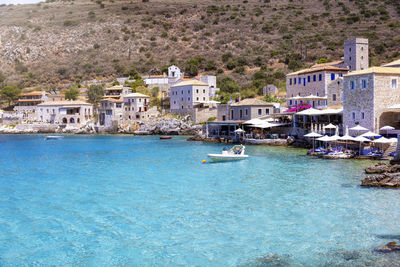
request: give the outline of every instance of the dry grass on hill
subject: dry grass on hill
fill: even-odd
[[[315,63],[319,58],[338,59],[343,55],[343,40],[356,36],[369,38],[372,65],[389,61],[400,56],[400,8],[396,1],[368,0],[303,0],[299,1],[271,0],[227,1],[163,0],[137,1],[108,0],[98,1],[77,0],[73,1],[59,1],[34,5],[0,6],[0,69],[6,74],[8,83],[18,83],[23,87],[38,84],[48,87],[68,83],[77,79],[81,80],[99,77],[111,79],[117,75],[127,74],[132,67],[144,75],[150,71],[159,72],[170,63],[176,63],[188,72],[197,70],[232,76],[242,85],[249,83],[253,72],[263,65],[268,67],[267,72],[285,72]],[[189,58],[200,58],[200,60],[188,62]]]

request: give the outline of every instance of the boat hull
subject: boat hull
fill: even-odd
[[[168,136],[164,136],[166,137],[161,137],[158,139],[164,140],[168,139],[172,139],[172,137]]]
[[[64,137],[62,136],[46,136],[46,140],[54,140],[61,139]]]
[[[232,155],[214,154],[208,154],[208,158],[212,160],[213,161],[217,162],[217,161],[221,162],[226,161],[237,161],[246,159],[250,156],[246,155]]]

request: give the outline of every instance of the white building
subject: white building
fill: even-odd
[[[85,124],[93,115],[93,109],[91,104],[81,101],[49,101],[37,105],[36,110],[37,120],[48,123],[55,124],[69,124],[78,125]]]
[[[209,88],[209,97],[216,97],[219,90],[219,88],[217,88],[217,85],[216,76],[212,75],[200,75],[199,79],[200,81],[205,83],[208,84]]]
[[[176,113],[184,113],[194,108],[196,104],[201,104],[201,103],[205,104],[209,103],[209,88],[208,84],[194,79],[193,80],[185,81],[179,83],[171,87],[170,92],[170,106],[171,112]]]
[[[99,124],[108,127],[112,126],[112,122],[114,121],[118,121],[119,122],[123,120],[124,108],[123,104],[124,100],[123,99],[105,98],[100,101],[99,116]]]
[[[138,120],[145,119],[145,115],[148,110],[150,102],[150,97],[146,95],[139,93],[132,93],[127,95],[123,97],[124,112],[124,116],[123,114],[124,119],[129,120]]]
[[[46,101],[48,101],[48,95],[49,94],[44,91],[32,91],[34,92],[25,93],[20,95],[18,101],[18,105],[15,106],[14,109],[17,113],[23,114],[23,117],[27,117],[31,114],[35,113],[36,107],[37,105]]]

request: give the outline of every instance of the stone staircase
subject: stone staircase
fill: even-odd
[[[385,151],[383,154],[383,158],[385,158],[385,159],[389,157],[389,155],[397,150],[397,143],[392,143]]]

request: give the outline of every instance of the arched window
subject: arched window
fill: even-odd
[[[70,118],[70,123],[75,123],[74,118]]]
[[[63,118],[62,121],[65,125],[67,122],[67,118]]]
[[[80,118],[77,118],[77,123],[80,123]]]

